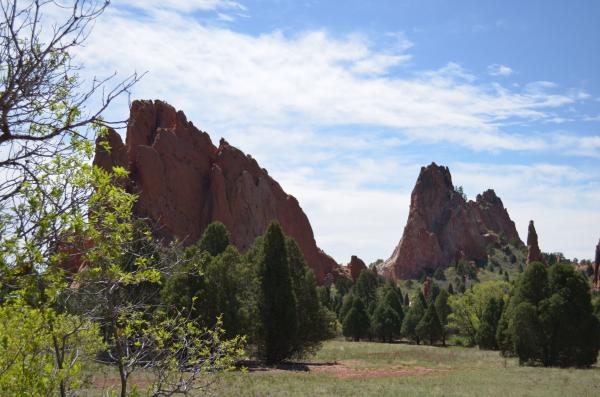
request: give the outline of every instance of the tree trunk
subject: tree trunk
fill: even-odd
[[[120,362],[119,365],[118,365],[121,383],[121,397],[126,397],[127,391],[127,376],[124,367]]]

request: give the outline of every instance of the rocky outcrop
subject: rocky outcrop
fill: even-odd
[[[534,224],[533,220],[530,220],[528,228],[527,245],[528,250],[526,262],[527,265],[533,262],[538,262],[545,263],[544,259],[541,253],[538,242],[538,236]]]
[[[390,258],[380,268],[386,277],[403,279],[419,277],[424,271],[433,271],[439,267],[445,267],[461,259],[478,262],[487,260],[487,251],[491,246],[500,247],[508,242],[523,247],[515,226],[501,200],[491,189],[477,196],[475,201],[467,201],[453,186],[449,168],[433,163],[422,168],[412,193],[408,220],[401,239]]]
[[[230,232],[232,243],[242,251],[246,250],[259,235],[263,234],[271,220],[278,220],[285,233],[296,240],[310,266],[314,271],[319,282],[323,282],[327,274],[338,272],[338,266],[334,260],[317,247],[309,221],[296,199],[284,192],[280,185],[250,156],[221,139],[218,147],[213,144],[208,134],[197,129],[182,112],[161,101],[133,101],[131,108],[125,144],[114,130],[101,139],[110,145],[111,151],[106,151],[101,143],[97,145],[94,163],[106,169],[116,165],[122,166],[130,172],[127,188],[140,196],[135,205],[136,215],[149,219],[155,226],[155,233],[162,238],[179,240],[188,245],[197,241],[208,224],[214,221],[221,221]]]
[[[349,270],[352,281],[356,281],[362,271],[367,269],[367,267],[365,263],[361,259],[354,255],[352,255],[350,261],[347,266]]]
[[[594,282],[593,286],[596,291],[600,290],[600,239],[597,245],[595,253],[594,274]]]

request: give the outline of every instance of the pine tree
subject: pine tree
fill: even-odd
[[[383,300],[377,305],[372,318],[372,326],[374,334],[383,341],[391,342],[393,338],[397,336],[399,333],[401,325],[401,321],[396,310],[393,309],[389,303]]]
[[[589,291],[588,281],[570,265],[557,263],[547,268],[542,263],[534,262],[529,264],[519,279],[509,305],[501,317],[497,333],[497,340],[504,353],[516,353],[521,364],[541,364],[545,366],[590,366],[596,362],[600,344],[600,323],[593,313]]]
[[[435,308],[434,304],[428,306],[426,312],[417,325],[415,329],[416,334],[423,340],[428,339],[432,346],[436,340],[437,341],[441,339],[443,335],[443,331],[441,325],[440,320]]]
[[[262,256],[260,266],[261,290],[261,298],[260,310],[262,323],[259,353],[268,364],[278,363],[290,357],[293,352],[298,328],[296,310],[297,306],[291,279],[284,236],[279,223],[273,221],[266,231]]]
[[[446,336],[446,332],[448,321],[448,316],[451,311],[448,301],[449,293],[442,289],[438,295],[436,299],[434,304],[439,318],[442,329],[442,343],[445,347]]]
[[[424,298],[419,298],[418,296],[413,299],[412,304],[409,308],[406,314],[402,323],[401,334],[405,337],[416,342],[418,345],[420,342],[420,336],[416,332],[416,328],[421,319],[425,313]]]
[[[298,321],[298,330],[293,353],[297,356],[302,356],[306,353],[315,352],[320,346],[320,342],[325,339],[332,336],[329,329],[328,318],[326,314],[326,310],[320,303],[317,293],[316,280],[313,272],[307,265],[302,253],[295,240],[290,237],[286,237],[286,245],[289,265],[291,273],[292,283],[296,300],[296,310]]]
[[[198,247],[201,252],[204,251],[209,252],[213,257],[225,251],[230,242],[229,234],[224,224],[217,221],[208,225],[201,237],[198,243]]]
[[[362,300],[368,312],[371,313],[374,311],[376,304],[376,293],[377,289],[382,283],[382,279],[376,272],[369,270],[363,270],[360,274],[356,281],[354,288],[355,295]]]
[[[355,298],[355,296],[352,290],[350,292],[345,295],[342,299],[342,303],[339,310],[338,314],[338,318],[343,321],[343,320],[347,315],[351,309]]]
[[[343,332],[344,336],[349,337],[356,341],[358,341],[366,336],[370,327],[370,321],[364,305],[360,298],[354,298],[353,301],[352,307],[346,316],[343,321]]]
[[[402,297],[401,293],[397,292],[394,290],[387,290],[384,295],[382,299],[385,304],[390,306],[396,313],[398,317],[400,323],[398,327],[397,333],[399,333],[401,324],[404,317],[404,310],[402,306]]]

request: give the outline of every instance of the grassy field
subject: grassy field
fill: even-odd
[[[503,359],[498,353],[469,348],[451,347],[447,348],[409,345],[360,342],[328,341],[315,357],[302,364],[290,368],[278,369],[252,368],[246,373],[236,372],[227,374],[218,389],[218,395],[231,396],[502,396],[600,396],[600,368],[582,369],[568,369],[520,367],[515,359]]]

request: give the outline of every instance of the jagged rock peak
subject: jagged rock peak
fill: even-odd
[[[490,246],[500,246],[507,243],[523,246],[515,226],[502,202],[493,190],[489,189],[477,196],[476,201],[466,201],[454,188],[450,171],[447,167],[432,163],[426,167],[422,167],[411,195],[411,201],[408,219],[401,239],[391,256],[380,268],[385,276],[393,278],[418,278],[425,270],[432,271],[440,267],[445,267],[460,259],[471,261],[483,261],[487,259],[487,251]]]
[[[538,240],[538,236],[534,225],[534,221],[530,220],[528,228],[527,245],[528,250],[527,259],[526,263],[528,264],[535,261],[545,263],[540,250]]]
[[[134,209],[137,216],[148,218],[156,225],[156,234],[167,239],[178,239],[188,245],[197,241],[208,224],[214,221],[221,221],[229,230],[232,243],[244,252],[258,236],[262,235],[272,220],[278,220],[286,234],[295,238],[309,265],[314,271],[318,281],[322,282],[328,274],[339,276],[339,267],[333,259],[317,247],[311,226],[297,200],[282,189],[253,158],[221,139],[219,148],[213,144],[208,134],[197,129],[184,114],[165,102],[144,100],[132,102],[125,145],[117,132],[111,131],[99,140],[108,142],[112,150],[106,151],[101,144],[97,145],[94,163],[106,169],[116,165],[122,166],[131,172],[126,187],[139,196]]]
[[[351,279],[355,282],[358,278],[359,276],[362,271],[367,269],[365,262],[358,257],[354,255],[352,255],[350,261],[347,266],[350,272]]]

